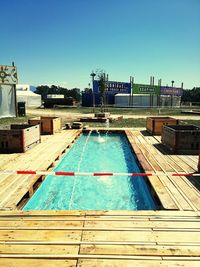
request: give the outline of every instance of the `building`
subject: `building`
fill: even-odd
[[[131,92],[131,83],[127,82],[108,81],[107,83],[106,81],[106,90],[105,94],[106,104],[109,105],[114,105],[115,103],[115,95],[119,93],[124,94],[130,94]],[[82,93],[82,106],[90,107],[93,106],[99,106],[101,103],[99,88],[99,82],[98,80],[94,80],[93,83],[93,91],[85,93],[86,92]]]
[[[106,105],[111,105],[119,107],[151,107],[180,106],[181,98],[183,90],[182,88],[164,86],[148,84],[138,84],[125,82],[108,81],[106,84],[105,99]],[[93,91],[87,92],[82,92],[82,106],[90,107],[93,106],[98,106],[101,104],[101,100],[99,86],[99,81],[94,79],[93,84]]]

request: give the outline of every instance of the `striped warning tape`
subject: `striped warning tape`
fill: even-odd
[[[23,170],[17,170],[19,171],[11,170],[1,170],[0,173],[0,175],[7,174],[12,174],[31,175],[45,175],[64,176],[151,176],[159,174],[160,175],[165,175],[166,177],[166,174],[162,173],[161,174],[157,173],[121,173],[103,172],[96,172],[92,173],[86,172],[70,172],[60,171],[56,172],[50,171],[41,171]],[[170,175],[175,176],[200,176],[200,173],[169,173]]]

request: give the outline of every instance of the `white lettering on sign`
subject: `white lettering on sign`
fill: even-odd
[[[151,87],[139,87],[139,92],[143,93],[141,92],[146,93],[154,93],[155,92],[155,88]]]

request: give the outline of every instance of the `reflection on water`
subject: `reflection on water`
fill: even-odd
[[[109,186],[111,186],[113,182],[113,178],[112,180],[111,176],[101,176],[98,178],[98,182],[105,184]]]
[[[97,140],[94,140],[99,143],[103,143],[106,142],[106,138],[105,138],[98,136]]]

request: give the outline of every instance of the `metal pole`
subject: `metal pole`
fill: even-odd
[[[95,113],[95,99],[94,86],[94,78],[96,75],[93,71],[90,75],[92,78],[92,91],[93,105],[93,113]]]
[[[129,108],[131,105],[131,99],[132,95],[130,91],[129,102]],[[130,80],[131,92],[132,90],[132,77],[130,75]]]
[[[13,85],[14,92],[14,96],[15,108],[15,112],[17,118],[18,115],[17,105],[17,101],[16,88],[16,84]],[[12,66],[15,67],[14,62],[12,62]]]
[[[134,77],[132,77],[131,91],[132,97],[132,107],[133,105],[133,99],[134,95],[133,97],[134,93]]]

